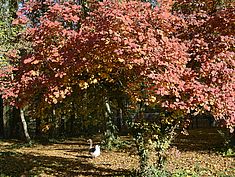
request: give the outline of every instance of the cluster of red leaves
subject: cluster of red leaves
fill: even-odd
[[[79,5],[67,2],[58,4],[46,3],[47,11],[34,23],[28,19],[29,26],[24,34],[26,39],[32,42],[33,52],[21,57],[21,63],[17,66],[18,71],[15,80],[16,85],[15,89],[21,99],[21,103],[26,102],[33,96],[40,94],[46,101],[56,103],[65,98],[78,88],[84,89],[93,84],[115,83],[120,82],[125,83],[126,92],[135,98],[139,97],[138,89],[141,83],[145,83],[156,103],[171,110],[182,110],[186,112],[197,112],[203,109],[210,111],[219,117],[226,116],[229,124],[234,125],[235,121],[234,104],[235,87],[234,80],[234,42],[231,19],[232,7],[229,14],[228,9],[219,11],[212,15],[204,11],[190,14],[178,12],[174,15],[170,12],[172,3],[163,1],[160,7],[152,8],[150,4],[137,1],[104,1],[102,2],[89,2],[90,11],[86,15]],[[25,17],[24,13],[36,12],[40,3],[35,2],[26,4],[19,14],[20,19]],[[227,28],[220,27],[222,22]],[[21,19],[14,23],[22,23]],[[216,22],[219,18],[220,22]]]
[[[234,5],[231,3],[224,4],[219,6],[216,1],[207,1],[200,0],[192,2],[199,7],[193,11],[184,13],[185,8],[181,8],[181,15],[186,21],[187,25],[186,32],[182,33],[181,39],[187,42],[189,48],[188,52],[190,56],[190,61],[188,65],[194,71],[196,80],[199,83],[197,89],[191,91],[194,96],[192,101],[200,102],[201,106],[206,110],[211,112],[218,118],[225,118],[227,124],[231,126],[235,124],[235,60],[234,46],[235,44],[234,31],[234,22],[235,16],[234,9]],[[186,2],[182,2],[181,7],[184,3]]]

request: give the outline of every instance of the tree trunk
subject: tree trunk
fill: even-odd
[[[111,110],[108,98],[105,98],[105,108],[106,106],[105,115],[107,121],[106,124],[105,141],[106,147],[111,150],[113,147],[114,142],[117,140],[117,129],[115,125],[114,126],[113,117],[113,112]]]
[[[60,126],[59,135],[64,135],[65,131],[65,120],[64,116],[61,116]]]
[[[75,117],[75,113],[72,113],[70,117],[69,122],[70,123],[69,126],[69,134],[72,136],[74,136],[75,132],[74,134],[74,129]]]
[[[9,138],[10,134],[9,123],[9,115],[7,114],[8,110],[8,106],[4,106],[3,109],[3,132],[4,130],[3,134],[4,138]]]
[[[68,126],[68,131],[70,136],[74,136],[76,134],[75,129],[75,123],[77,116],[76,110],[76,106],[75,104],[77,103],[72,102],[72,113],[70,115],[68,122],[69,123]],[[81,122],[79,131],[82,131],[83,133],[84,129],[83,122]]]
[[[31,140],[31,139],[28,132],[27,123],[25,119],[24,113],[23,109],[20,109],[20,116],[23,128],[23,132],[27,142],[30,142]]]
[[[42,133],[41,132],[41,119],[42,118],[38,117],[36,119],[36,128],[35,133],[36,137],[41,137]]]
[[[9,117],[8,121],[9,121],[10,138],[21,138],[21,131],[22,133],[21,129],[22,127],[21,125],[20,110],[15,107],[10,107],[9,110]]]
[[[118,113],[117,120],[117,127],[120,133],[122,131],[123,121],[123,112],[121,108],[120,108]]]
[[[0,137],[4,138],[4,128],[3,113],[3,101],[1,95],[0,98]]]
[[[134,135],[136,147],[137,147],[138,157],[139,155],[140,169],[140,175],[141,177],[145,177],[149,167],[150,167],[149,160],[149,153],[147,148],[146,147],[144,138],[142,134],[137,132]]]

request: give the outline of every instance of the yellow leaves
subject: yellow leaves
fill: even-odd
[[[130,64],[127,65],[130,70],[134,67]]]
[[[40,128],[43,133],[47,133],[52,127],[53,125],[50,123],[46,123],[48,124],[41,125]]]
[[[174,93],[177,98],[181,98],[180,93],[176,90]]]
[[[106,46],[107,45],[110,43],[110,39],[108,38],[101,38],[101,40],[105,42]]]
[[[60,96],[60,95],[59,91],[55,92],[54,93],[55,98],[59,98]]]
[[[124,59],[120,58],[118,58],[118,61],[122,63],[125,61]]]
[[[51,88],[52,94],[49,94],[48,97],[44,98],[46,99],[44,100],[50,104],[52,103],[54,104],[58,104],[56,103],[61,102],[62,99],[65,99],[68,94],[71,93],[72,89],[71,87],[67,87],[64,89],[60,89],[57,87],[53,87],[55,88]]]
[[[79,82],[79,86],[83,91],[83,89],[87,89],[89,86],[89,84],[83,80],[80,80]]]
[[[60,61],[62,59],[59,57],[50,57],[52,58],[47,58],[49,59],[53,62],[55,62],[55,63]]]
[[[110,39],[106,39],[105,43],[106,45],[110,43]]]
[[[98,80],[96,79],[94,79],[89,83],[94,84],[98,83]]]
[[[52,103],[57,104],[58,102],[58,101],[53,95],[49,95],[49,98],[46,97],[45,100],[47,102],[50,104]]]
[[[161,120],[161,123],[164,124],[171,125],[173,123],[174,119],[170,117],[166,117],[166,118]]]
[[[114,70],[111,68],[107,68],[108,73],[109,72],[112,72]]]
[[[98,73],[98,74],[100,77],[100,79],[104,79],[109,82],[113,82],[114,81],[110,76],[108,73],[109,72],[113,71],[112,70],[112,68],[107,69],[108,72],[106,73],[107,72]]]
[[[136,102],[141,102],[141,99],[136,96],[134,98]]]
[[[31,63],[35,65],[39,63],[41,62],[39,60],[35,60]]]
[[[64,72],[59,72],[55,74],[55,77],[57,77],[61,78],[66,75],[68,74]]]
[[[151,96],[149,99],[149,101],[154,103],[155,101],[156,103],[156,97],[155,96]]]
[[[98,79],[94,77],[96,76],[93,75],[89,78],[88,83],[91,84],[97,84],[98,83]]]
[[[39,71],[37,71],[31,70],[30,73],[32,76],[39,76]]]
[[[213,106],[215,102],[215,100],[210,100],[209,104],[210,102],[210,106],[211,104]]]
[[[106,73],[100,73],[101,78],[105,79],[109,77],[110,76]]]

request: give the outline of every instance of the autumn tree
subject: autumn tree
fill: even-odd
[[[200,102],[200,108],[204,108],[204,111],[210,111],[217,119],[224,119],[225,125],[232,130],[234,125],[234,83],[234,42],[234,30],[232,30],[234,26],[233,22],[234,16],[234,3],[231,1],[225,1],[214,0],[210,1],[195,1],[189,5],[185,2],[179,1],[175,5],[175,11],[183,17],[187,21],[187,26],[184,30],[179,32],[180,38],[188,43],[188,52],[190,56],[190,60],[187,66],[193,70],[201,88],[197,90],[194,99]],[[202,109],[198,109],[199,113]],[[200,97],[196,95],[201,95]]]
[[[200,91],[207,94],[205,95],[209,101],[203,102],[200,107],[205,107],[204,111],[214,115],[219,125],[227,127],[234,138],[234,71],[234,23],[234,1],[228,0],[212,0],[210,1],[198,0],[190,3],[179,1],[176,2],[173,9],[176,13],[181,15],[186,20],[188,25],[186,29],[187,33],[181,33],[181,39],[187,41],[189,48],[188,53],[190,54],[191,58],[188,66],[192,68],[196,72],[201,84],[208,86]],[[235,140],[231,140],[232,143]]]
[[[1,82],[0,89],[0,95],[4,98],[5,98],[5,94],[9,91],[9,93],[14,94],[11,89],[12,89],[12,84],[11,80],[13,76],[13,69],[12,64],[7,55],[7,52],[14,49],[15,48],[19,45],[23,46],[19,43],[18,33],[22,30],[22,26],[14,26],[12,25],[12,21],[17,17],[16,13],[18,6],[18,1],[12,0],[2,0],[0,3],[1,8],[0,11],[0,84]],[[1,135],[7,137],[11,136],[11,137],[15,136],[15,137],[19,135],[20,133],[18,132],[20,123],[19,124],[20,119],[18,119],[19,115],[20,115],[16,108],[9,106],[9,105],[6,100],[4,100],[4,108],[2,103],[1,107],[2,111],[1,118]]]
[[[33,27],[27,29],[25,33],[25,38],[33,43],[33,51],[21,58],[16,77],[16,91],[20,99],[17,104],[22,105],[30,103],[32,98],[36,98],[40,95],[40,103],[57,104],[77,95],[83,94],[83,90],[87,90],[91,88],[103,88],[98,94],[103,94],[105,104],[109,114],[111,114],[109,107],[110,95],[117,93],[128,96],[134,106],[141,104],[153,103],[162,108],[161,114],[154,123],[155,127],[149,122],[141,118],[134,123],[134,135],[141,160],[141,170],[144,172],[148,166],[147,157],[145,150],[150,139],[154,142],[159,141],[155,147],[159,156],[159,162],[163,161],[160,154],[170,145],[164,146],[161,145],[167,137],[175,128],[167,125],[173,122],[177,125],[179,117],[183,115],[183,111],[188,108],[183,101],[179,102],[184,90],[184,77],[186,81],[191,73],[186,67],[188,60],[185,45],[172,35],[185,23],[181,19],[173,15],[169,11],[170,8],[168,3],[164,4],[159,8],[152,9],[151,4],[135,1],[118,3],[116,2],[90,3],[90,11],[86,17],[80,7],[75,4],[66,3],[50,5],[38,23],[27,22],[24,15],[19,14],[19,19],[14,23],[21,22],[33,23]],[[37,4],[29,3],[26,7],[22,9],[22,13],[27,9],[33,9],[37,8]],[[148,130],[141,133],[141,129],[145,130],[142,125],[146,125]],[[58,12],[61,12],[58,17]],[[161,125],[164,124],[165,128]]]
[[[209,111],[218,119],[224,119],[229,127],[234,128],[234,53],[233,48],[234,40],[230,26],[234,25],[226,18],[232,18],[224,8],[211,14],[206,12],[188,13],[184,12],[180,6],[175,6],[172,11],[173,1],[161,1],[160,5],[153,7],[149,3],[137,1],[108,1],[100,2],[92,1],[87,4],[87,11],[75,3],[67,2],[59,3],[45,2],[46,10],[35,22],[27,17],[27,13],[34,12],[42,5],[35,2],[26,3],[18,14],[19,18],[13,23],[18,24],[27,24],[27,28],[23,35],[25,39],[31,43],[32,48],[23,54],[19,54],[15,64],[17,72],[14,78],[13,87],[16,99],[12,99],[17,106],[22,107],[38,102],[38,112],[43,108],[59,105],[89,109],[77,98],[90,98],[95,101],[100,98],[97,105],[103,117],[107,117],[104,122],[109,120],[112,115],[110,109],[110,102],[116,102],[121,104],[123,98],[129,101],[126,109],[135,113],[131,127],[140,158],[141,176],[154,175],[154,171],[151,171],[148,159],[148,150],[155,150],[157,157],[154,166],[161,169],[165,160],[165,152],[169,146],[175,130],[186,114],[197,114],[204,111]],[[153,119],[146,119],[144,112],[150,108],[154,108],[158,113]],[[219,26],[216,22],[218,18],[227,25],[226,29]],[[93,96],[89,97],[89,91],[96,92]]]

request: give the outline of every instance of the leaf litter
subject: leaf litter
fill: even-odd
[[[87,143],[86,139],[80,138],[72,138],[74,139],[69,139],[59,142],[46,144],[46,145],[36,143],[31,146],[22,146],[19,141],[0,141],[0,174],[2,175],[15,177],[34,176],[48,177],[59,176],[124,176],[130,174],[137,169],[139,164],[137,155],[134,150],[130,151],[130,147],[122,149],[118,149],[110,151],[101,148],[102,154],[96,158],[90,158],[88,152],[89,146]],[[212,145],[210,141],[214,140],[209,140],[205,136],[204,138],[208,140],[211,147],[209,147],[201,140],[201,145],[199,146],[196,142],[194,135],[189,135],[189,137],[180,136],[174,144],[172,148],[174,152],[169,154],[169,161],[166,167],[168,171],[175,172],[184,170],[189,173],[193,173],[199,176],[227,176],[231,177],[235,176],[235,164],[234,157],[226,157],[212,148],[216,146],[216,144]],[[189,141],[186,143],[181,141],[186,137]],[[189,139],[194,138],[194,143]]]

